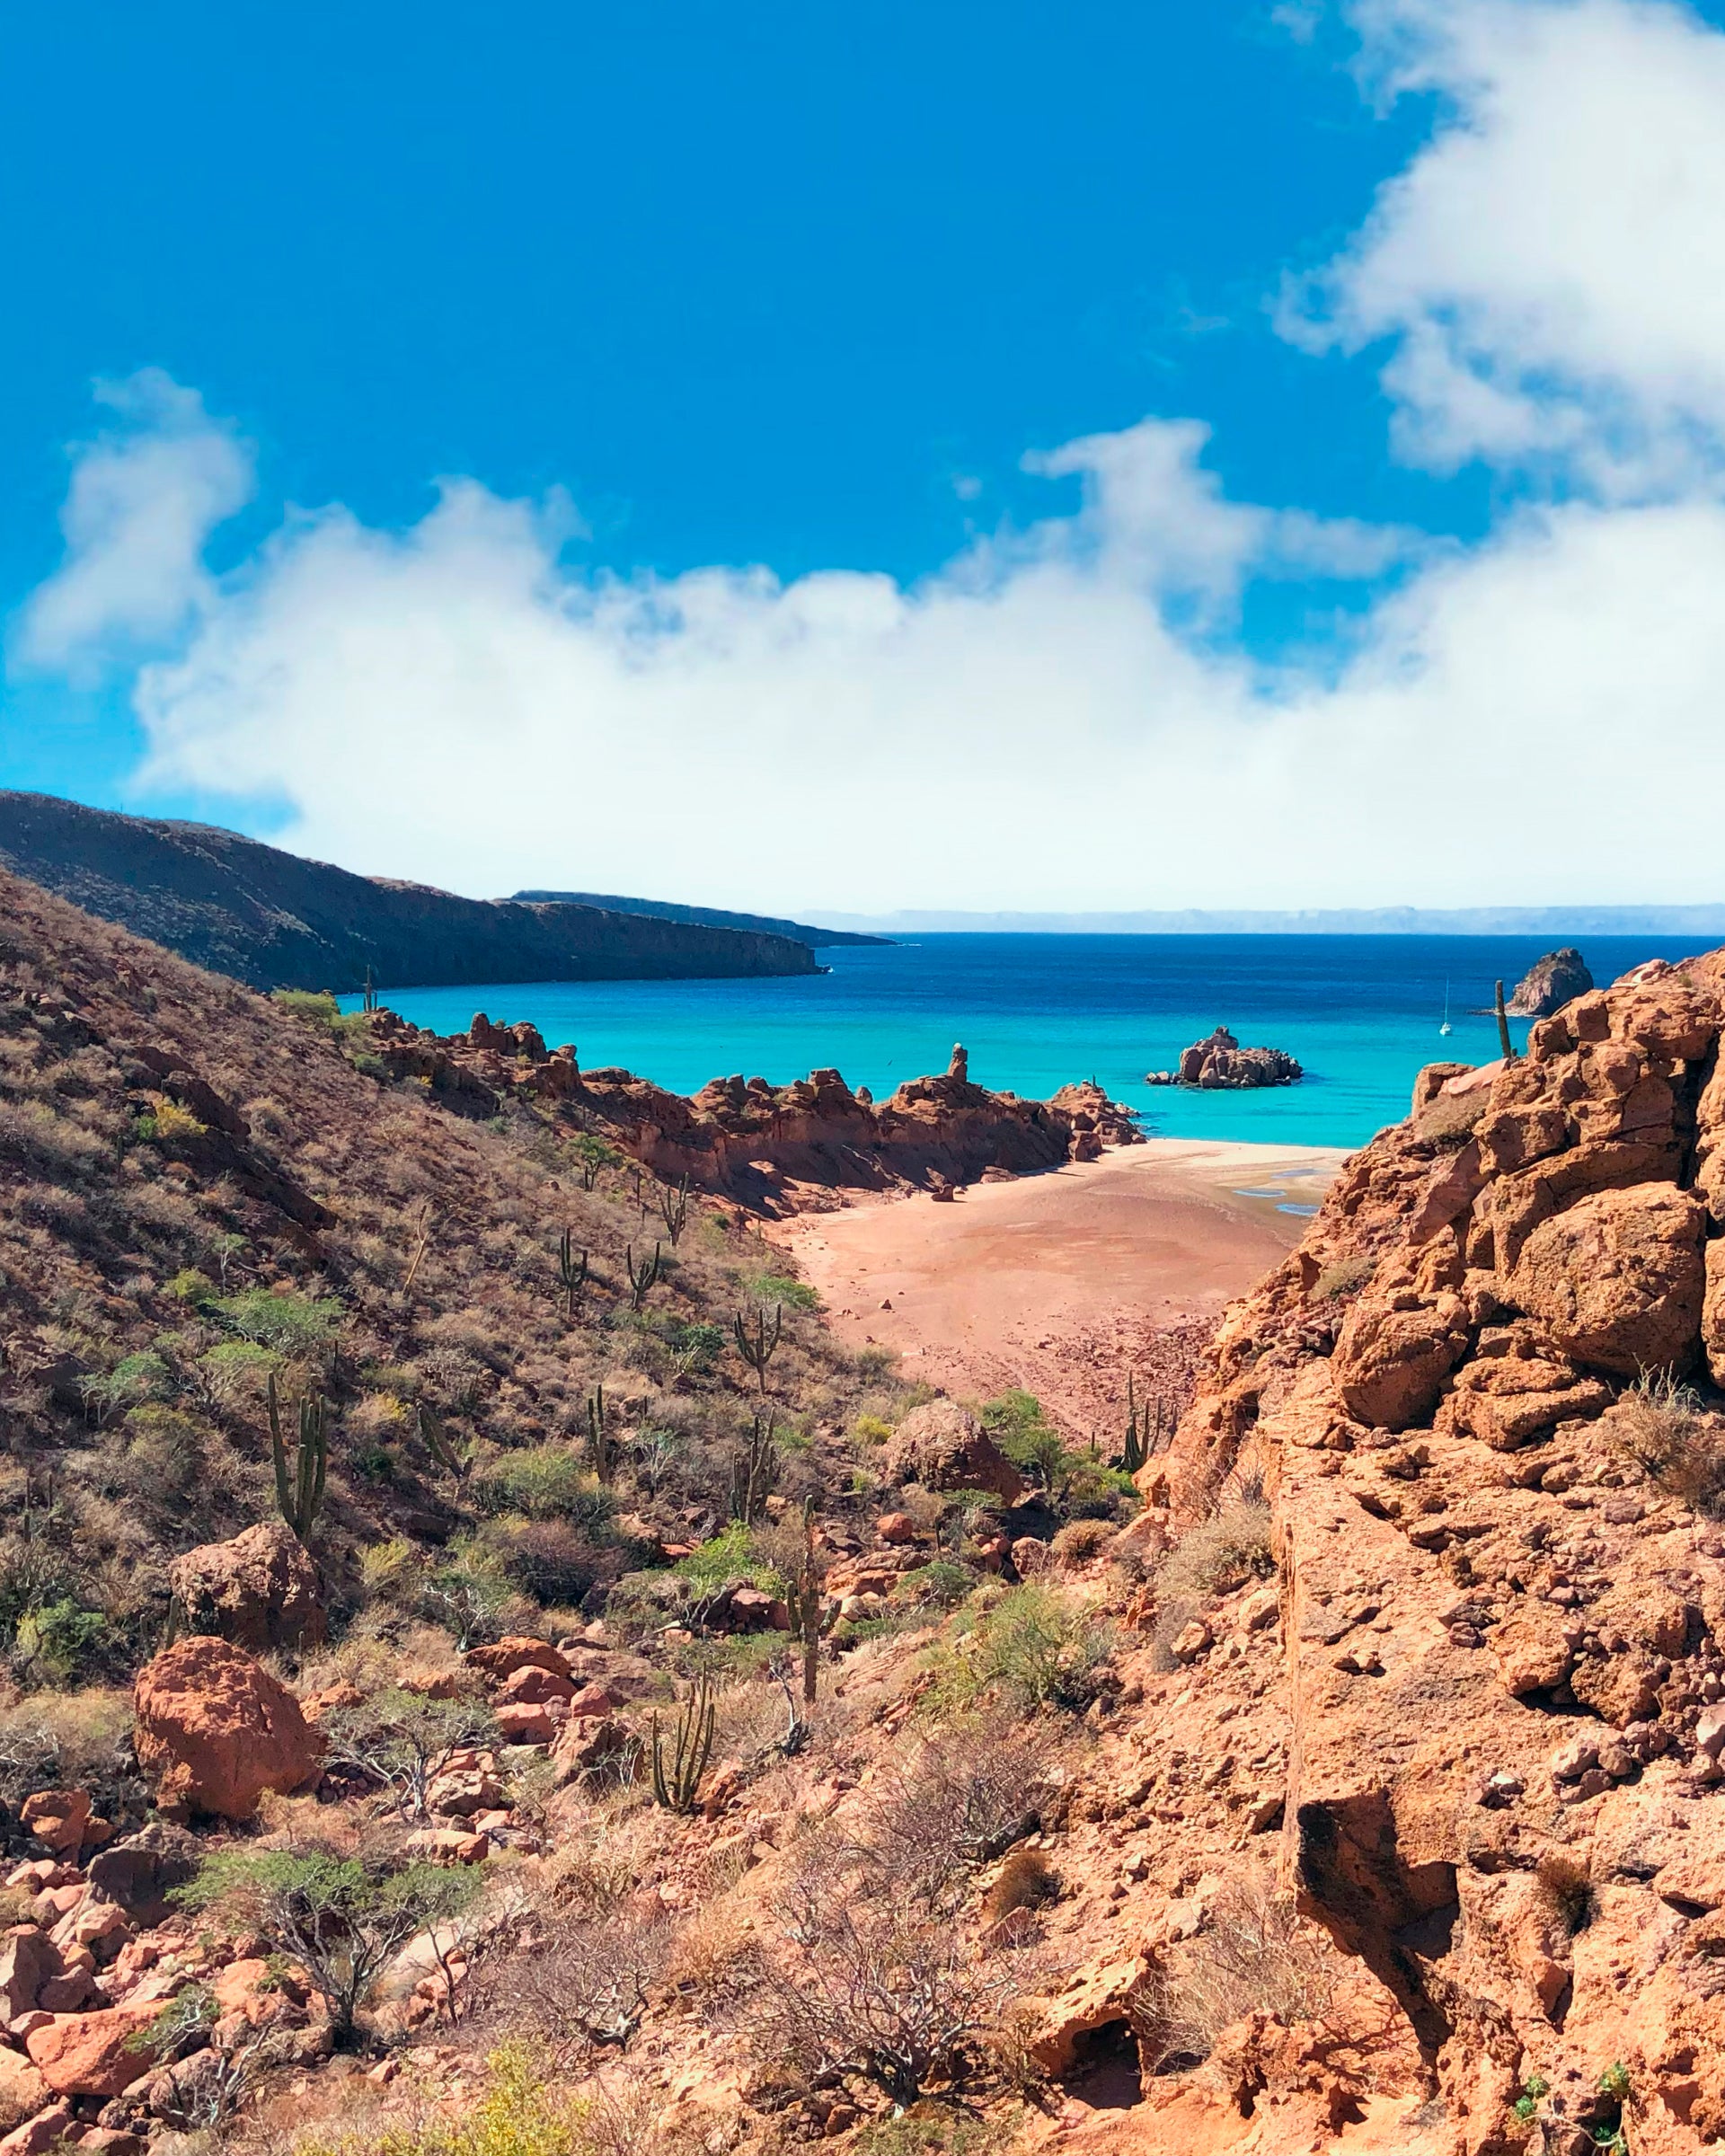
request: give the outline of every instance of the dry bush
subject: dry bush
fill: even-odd
[[[95,1688],[77,1692],[43,1692],[0,1710],[0,1801],[14,1807],[27,1795],[39,1789],[73,1786],[92,1789],[99,1808],[114,1816],[111,1806],[134,1792],[141,1798],[144,1793],[130,1756],[132,1703],[127,1691]]]
[[[1331,2006],[1332,1988],[1324,1935],[1298,1916],[1290,1895],[1278,1894],[1265,1876],[1251,1875],[1234,1881],[1215,1901],[1202,1931],[1173,1948],[1135,1999],[1132,2019],[1146,2072],[1157,2073],[1207,2059],[1224,2029],[1251,2014],[1264,2013],[1287,2025],[1321,2020]]]
[[[1111,1519],[1083,1518],[1071,1521],[1057,1532],[1048,1546],[1052,1558],[1063,1568],[1075,1569],[1088,1564],[1108,1548],[1119,1532],[1118,1523]]]
[[[991,1725],[942,1736],[924,1744],[905,1768],[887,1768],[869,1796],[851,1851],[893,1896],[913,1900],[932,1911],[955,1909],[973,1872],[1038,1827],[1050,1788],[1032,1751],[1005,1727]]]
[[[1319,1272],[1307,1294],[1307,1301],[1317,1302],[1338,1299],[1361,1287],[1376,1269],[1373,1259],[1363,1255],[1356,1254],[1335,1260]]]
[[[994,1924],[1017,1913],[1036,1910],[1058,1898],[1061,1882],[1053,1866],[1039,1850],[1020,1849],[1010,1852],[984,1899],[981,1911],[985,1922]]]
[[[473,2019],[486,2031],[528,2044],[563,2072],[597,2047],[626,2046],[648,2010],[650,1994],[667,1967],[671,1953],[671,1927],[664,1921],[644,1923],[620,1908],[603,1915],[572,1920],[559,1913],[542,1912],[537,1921],[530,1919],[512,1951],[485,1966],[482,1996],[473,2001]]]
[[[739,2012],[745,2030],[761,2058],[801,2090],[828,2085],[849,2075],[861,2076],[898,2104],[912,2104],[932,2080],[960,2090],[995,2072],[990,2051],[1011,2001],[1031,1985],[1031,1962],[1025,1953],[1003,1946],[980,1953],[947,1922],[911,1911],[891,1894],[867,1895],[833,1862],[813,1860],[778,1891],[768,1908],[773,1941],[752,1959],[750,1987]]]
[[[1255,1491],[1222,1505],[1212,1516],[1187,1533],[1154,1570],[1157,1613],[1151,1636],[1154,1666],[1167,1671],[1177,1666],[1171,1647],[1181,1630],[1219,1595],[1233,1591],[1253,1577],[1269,1577],[1275,1568],[1270,1549],[1270,1509]]]
[[[1725,1515],[1725,1418],[1707,1409],[1697,1393],[1667,1372],[1647,1374],[1623,1393],[1602,1424],[1621,1454],[1647,1479],[1694,1512],[1712,1518]]]
[[[1546,1851],[1538,1861],[1535,1871],[1535,1894],[1538,1903],[1551,1922],[1571,1938],[1586,1929],[1597,1912],[1597,1901],[1587,1861],[1569,1850],[1555,1849]]]

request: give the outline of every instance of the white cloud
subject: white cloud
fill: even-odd
[[[1334,263],[1292,295],[1283,320],[1289,332],[1315,346],[1393,341],[1384,381],[1401,408],[1401,448],[1441,469],[1477,455],[1495,464],[1544,463],[1610,492],[1671,492],[1719,468],[1725,447],[1725,39],[1685,8],[1655,0],[1358,0],[1350,11],[1365,35],[1367,66],[1389,91],[1435,91],[1446,111],[1431,141],[1381,193],[1366,227]]]
[[[29,616],[39,657],[187,623],[173,651],[140,669],[135,698],[151,743],[147,783],[292,805],[286,844],[358,867],[489,893],[532,884],[640,890],[773,910],[1679,901],[1723,897],[1715,856],[1685,815],[1724,789],[1725,571],[1725,40],[1676,10],[1618,0],[1375,0],[1358,13],[1386,81],[1441,87],[1449,113],[1307,302],[1305,335],[1317,342],[1384,340],[1406,447],[1434,462],[1473,456],[1549,478],[1469,548],[1233,500],[1208,466],[1202,425],[1154,420],[1026,461],[1041,477],[1080,480],[1077,508],[976,543],[921,586],[840,569],[783,585],[764,570],[714,568],[657,582],[575,572],[562,559],[569,505],[507,503],[464,479],[407,531],[371,530],[341,508],[296,514],[238,570],[212,582],[198,562],[202,531],[234,506],[238,450],[225,430],[164,394],[161,426],[90,450],[74,479],[70,562]],[[1364,603],[1305,665],[1253,663],[1237,628],[1252,585],[1266,577],[1361,579]],[[151,555],[123,535],[169,531],[161,582],[136,584],[113,565]],[[191,444],[218,478],[199,490],[186,479]]]
[[[201,560],[210,533],[248,501],[253,482],[251,455],[228,425],[210,420],[198,393],[150,367],[122,382],[98,384],[96,400],[115,414],[119,425],[99,439],[75,448],[73,480],[60,519],[67,550],[62,566],[31,595],[13,648],[25,665],[64,667],[87,678],[131,647],[158,643],[180,630],[213,588]]]

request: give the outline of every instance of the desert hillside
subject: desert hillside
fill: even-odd
[[[1725,1551],[1721,1190],[1725,963],[1651,969],[1536,1025],[1525,1061],[1424,1074],[1411,1118],[1353,1159],[1296,1253],[1222,1321],[1189,1404],[1123,1398],[1114,1451],[1074,1451],[1029,1394],[965,1403],[903,1384],[882,1353],[846,1356],[754,1223],[843,1182],[924,1187],[1046,1166],[1121,1135],[1087,1093],[1039,1117],[951,1069],[878,1106],[819,1073],[801,1091],[723,1082],[684,1103],[489,1022],[443,1042],[304,996],[264,1000],[8,879],[0,963],[4,1700],[0,1732],[10,1929],[0,1942],[0,2155],[389,2149],[393,2156],[660,2156],[828,2141],[867,2156],[1021,2151],[1678,2152],[1725,2139]]]

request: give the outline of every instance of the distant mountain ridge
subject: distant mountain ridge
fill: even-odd
[[[904,911],[876,916],[836,912],[824,915],[825,923],[898,938],[920,933],[1263,934],[1494,935],[1521,934],[1570,940],[1582,936],[1635,934],[1725,937],[1725,902],[1685,906],[1560,906],[1535,907],[1321,909],[1192,909],[1079,913]]]
[[[534,888],[516,891],[512,897],[518,902],[571,904],[645,917],[783,936],[818,948],[833,946],[889,945],[890,936],[800,923],[792,920],[679,903],[579,892]]]
[[[131,817],[42,794],[0,791],[0,864],[95,915],[255,988],[360,989],[369,976],[379,989],[593,979],[746,977],[818,972],[808,942],[780,935],[683,923],[585,906],[470,899],[419,884],[367,877],[295,855],[216,826]]]

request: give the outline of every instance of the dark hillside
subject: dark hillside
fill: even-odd
[[[513,894],[518,901],[563,903],[676,922],[748,931],[782,936],[818,948],[833,946],[889,946],[893,941],[890,937],[815,926],[786,919],[679,903],[581,892],[533,888]]]
[[[211,826],[120,816],[48,795],[0,791],[0,862],[82,907],[254,987],[357,990],[370,974],[380,988],[561,979],[703,978],[803,974],[817,969],[806,941],[574,906],[472,900],[428,887],[355,875]]]

